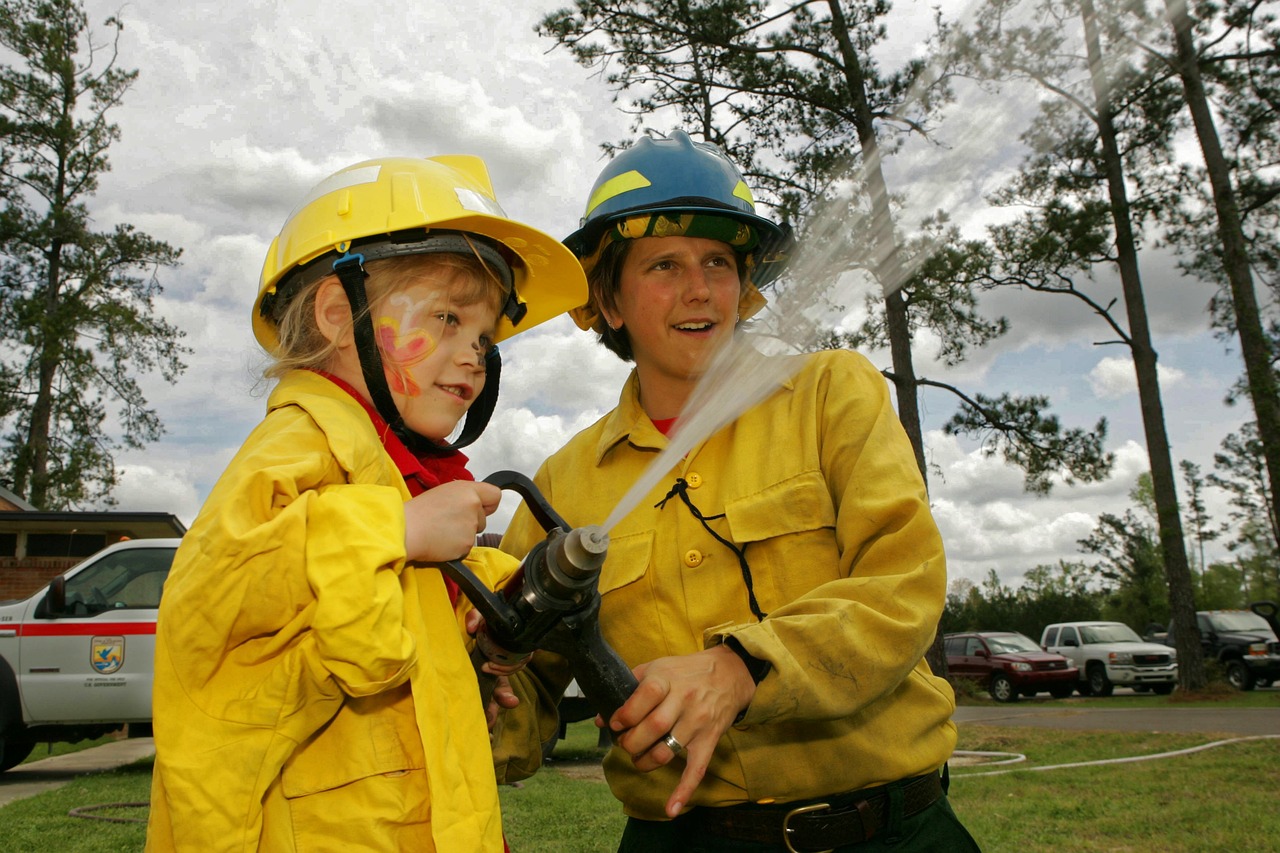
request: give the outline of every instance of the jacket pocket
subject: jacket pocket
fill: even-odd
[[[835,528],[836,512],[824,479],[817,471],[801,473],[777,482],[750,495],[732,501],[724,508],[731,538],[745,549],[746,559],[752,570],[755,593],[762,609],[770,612],[841,576],[841,563]]]
[[[725,512],[733,540],[740,543],[762,541],[784,535],[834,527],[836,519],[834,506],[824,478],[819,471],[806,471],[790,477],[768,486],[753,494],[730,501],[726,506]]]
[[[328,724],[300,746],[284,763],[281,782],[282,792],[289,799],[336,788],[367,777],[424,768],[425,759],[415,719],[411,692],[406,685],[392,691],[368,697],[348,698],[341,709]]]
[[[632,584],[644,577],[652,559],[654,534],[651,530],[610,539],[606,561],[600,577],[598,588],[602,595]]]

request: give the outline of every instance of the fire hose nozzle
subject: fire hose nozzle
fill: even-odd
[[[485,617],[484,630],[477,635],[472,658],[478,672],[482,703],[488,706],[496,678],[480,671],[486,658],[517,662],[524,655],[541,647],[567,658],[575,678],[597,711],[608,720],[636,688],[637,682],[629,666],[603,638],[599,622],[600,597],[597,582],[611,541],[605,528],[594,525],[573,528],[549,506],[530,479],[515,472],[503,471],[486,478],[486,482],[520,493],[531,513],[547,533],[547,538],[529,551],[517,572],[502,591],[493,592],[460,560],[446,562],[440,566]]]
[[[572,529],[563,537],[562,546],[564,559],[560,567],[565,574],[577,580],[598,575],[602,567],[609,544],[608,534],[599,526],[591,525]]]

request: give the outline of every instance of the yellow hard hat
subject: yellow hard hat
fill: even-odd
[[[365,161],[342,169],[315,186],[289,217],[272,243],[264,263],[252,319],[255,338],[271,353],[279,346],[273,310],[303,273],[328,274],[337,258],[364,250],[369,257],[456,250],[461,241],[433,241],[441,232],[477,236],[496,243],[511,272],[513,297],[499,320],[494,342],[499,342],[585,303],[588,291],[584,273],[573,253],[555,238],[508,217],[497,201],[485,162],[472,155],[451,155],[428,158],[384,158]]]

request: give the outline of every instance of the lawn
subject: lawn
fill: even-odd
[[[1276,850],[1280,836],[1280,811],[1273,805],[1280,786],[1280,739],[1246,741],[1161,760],[1039,771],[1033,768],[1184,750],[1222,739],[1215,735],[1061,731],[968,724],[961,726],[959,750],[1025,754],[1025,762],[1000,767],[958,766],[952,770],[951,802],[987,853],[1060,853],[1067,850],[1193,853],[1225,850],[1248,853]],[[506,831],[514,853],[588,853],[614,850],[624,817],[599,775],[595,728],[587,721],[569,726],[570,737],[559,744],[549,767],[518,787],[501,788]],[[143,761],[118,771],[80,778],[62,788],[0,808],[6,851],[64,851],[74,853],[141,850],[144,830],[145,808],[122,807],[94,813],[120,822],[71,817],[71,809],[114,803],[145,803],[149,791],[150,761]],[[1280,708],[1280,690],[1198,700],[1217,706]],[[1100,700],[1067,700],[1077,704],[1127,705],[1132,702],[1181,704],[1163,696],[1116,697]]]
[[[957,768],[953,775],[950,797],[955,810],[986,851],[1161,851],[1165,853],[1270,852],[1280,847],[1280,814],[1275,807],[1275,792],[1280,789],[1280,739],[1244,741],[1173,758],[1137,763],[1123,763],[1036,772],[1032,767],[1151,754],[1189,748],[1217,739],[1210,736],[1130,733],[1066,732],[1026,728],[1006,728],[974,725],[961,728],[961,749],[1023,753],[1029,760],[1007,775],[968,776],[981,768]]]

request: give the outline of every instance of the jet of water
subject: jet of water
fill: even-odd
[[[941,209],[963,227],[979,228],[990,211],[977,201],[1008,178],[1010,168],[1026,151],[1019,140],[1039,105],[1034,95],[1024,101],[1002,91],[970,85],[943,125],[949,132],[946,146],[928,142],[884,161],[864,159],[861,170],[852,168],[846,186],[833,189],[825,206],[806,217],[803,238],[787,268],[785,284],[774,288],[768,305],[711,360],[678,418],[668,444],[600,525],[605,534],[638,504],[694,447],[774,392],[802,366],[801,354],[822,348],[836,329],[858,326],[849,317],[878,295],[891,300],[931,254],[925,236],[918,236],[906,252],[903,240],[876,239],[887,228],[907,226]],[[894,223],[872,216],[866,191],[868,170],[882,168],[895,192]],[[1034,20],[1042,12],[1035,2],[1004,10],[1007,19]],[[941,69],[938,61],[918,78],[917,90],[905,100],[919,99]],[[958,21],[972,21],[985,0],[977,0],[960,11]],[[881,256],[887,246],[895,247],[890,257]]]

